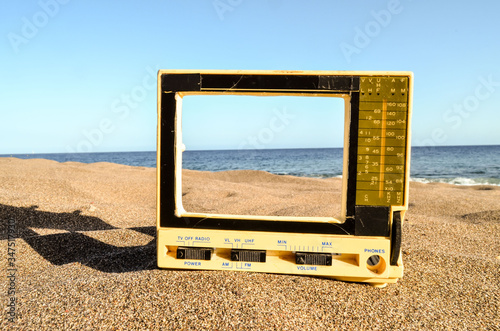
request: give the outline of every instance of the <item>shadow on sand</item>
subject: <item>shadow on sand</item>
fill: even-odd
[[[16,207],[0,204],[0,240],[7,240],[7,230],[8,224],[15,225],[17,236],[29,244],[35,251],[52,264],[59,265],[76,262],[104,272],[115,273],[156,269],[156,239],[152,239],[149,243],[143,246],[119,247],[101,242],[82,233],[88,231],[109,230],[118,229],[96,217],[81,215],[81,211],[77,210],[72,213],[55,213],[37,210],[37,206],[28,207]],[[156,230],[154,226],[138,227],[128,229],[155,237]],[[46,235],[40,235],[30,228],[36,228],[58,230],[63,230],[68,232]]]

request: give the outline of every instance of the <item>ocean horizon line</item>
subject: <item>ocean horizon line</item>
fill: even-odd
[[[273,174],[303,177],[325,178],[338,177],[343,173],[344,149],[337,147],[317,147],[313,148],[285,148],[236,150],[232,149],[218,150],[189,150],[183,153],[182,164],[184,169],[216,172],[220,171],[248,169],[266,171]],[[476,145],[462,146],[451,145],[447,146],[414,146],[411,153],[410,180],[423,183],[446,183],[460,185],[491,185],[500,186],[500,145]],[[135,151],[127,152],[112,152],[68,153],[5,154],[0,157],[12,157],[22,159],[43,159],[52,160],[62,163],[68,162],[95,163],[103,162],[133,166],[152,168],[157,167],[157,156],[156,151]]]
[[[157,150],[132,150],[130,151],[106,151],[84,152],[28,152],[24,153],[20,152],[10,153],[0,153],[0,157],[7,157],[17,155],[35,155],[58,154],[95,154],[118,153],[157,153]],[[252,151],[275,150],[295,150],[318,149],[343,149],[343,147],[284,147],[280,148],[265,148],[243,149],[189,149],[185,151],[199,152],[212,151],[212,152],[221,151]],[[479,145],[473,144],[475,145],[446,145],[424,146],[411,146],[411,148],[442,148],[465,147],[495,147],[500,146],[500,144],[489,144]]]

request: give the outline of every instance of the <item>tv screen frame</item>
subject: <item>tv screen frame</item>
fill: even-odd
[[[159,239],[166,230],[185,233],[204,231],[224,233],[253,232],[278,236],[304,234],[312,236],[332,236],[336,238],[382,238],[389,241],[388,249],[374,249],[385,253],[379,256],[387,265],[382,273],[375,273],[376,277],[387,278],[392,265],[402,270],[400,254],[400,242],[401,224],[408,206],[410,147],[410,127],[413,81],[413,73],[407,72],[292,71],[189,70],[159,70],[158,75],[158,131],[157,154],[157,227]],[[345,106],[343,175],[342,180],[342,215],[338,217],[302,217],[210,214],[186,212],[182,205],[182,98],[191,95],[227,95],[336,97],[343,98]],[[164,257],[182,245],[166,244],[158,239],[158,262],[160,266],[171,267],[163,262]],[[210,246],[213,253],[215,243],[191,241],[192,247]],[[373,168],[381,174],[373,176]]]

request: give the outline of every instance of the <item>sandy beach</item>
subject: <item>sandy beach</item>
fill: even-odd
[[[1,263],[0,300],[3,314],[0,328],[40,329],[134,329],[251,330],[414,329],[500,330],[500,186],[461,186],[410,182],[410,205],[403,227],[403,258],[405,269],[403,279],[382,289],[367,285],[313,277],[224,271],[160,270],[156,265],[155,227],[156,221],[156,172],[154,168],[135,167],[106,163],[88,164],[9,158],[0,158],[0,177]],[[183,204],[188,211],[301,216],[323,216],[340,214],[341,182],[339,178],[321,179],[280,176],[258,171],[236,171],[216,173],[184,171]],[[15,323],[8,321],[9,286],[9,256],[15,269]],[[16,228],[15,255],[8,256],[8,231]]]

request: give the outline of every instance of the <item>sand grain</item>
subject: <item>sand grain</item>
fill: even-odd
[[[328,330],[333,329],[500,329],[500,198],[500,187],[459,187],[451,185],[410,183],[411,206],[404,224],[403,251],[405,276],[396,284],[380,289],[365,285],[311,277],[220,271],[159,270],[156,266],[155,239],[155,170],[102,163],[97,164],[59,163],[53,161],[0,158],[0,213],[3,253],[7,254],[6,225],[8,220],[15,220],[19,235],[16,244],[16,261],[18,272],[16,280],[17,320],[13,325],[2,316],[1,328],[40,329],[217,329],[225,330],[248,329]],[[327,215],[339,212],[340,179],[322,180],[279,176],[253,171],[214,173],[188,172],[184,176],[184,203],[188,210],[197,208],[254,214]],[[5,305],[8,284],[3,276],[0,285],[0,301]],[[1,270],[7,270],[6,258],[2,258]]]

